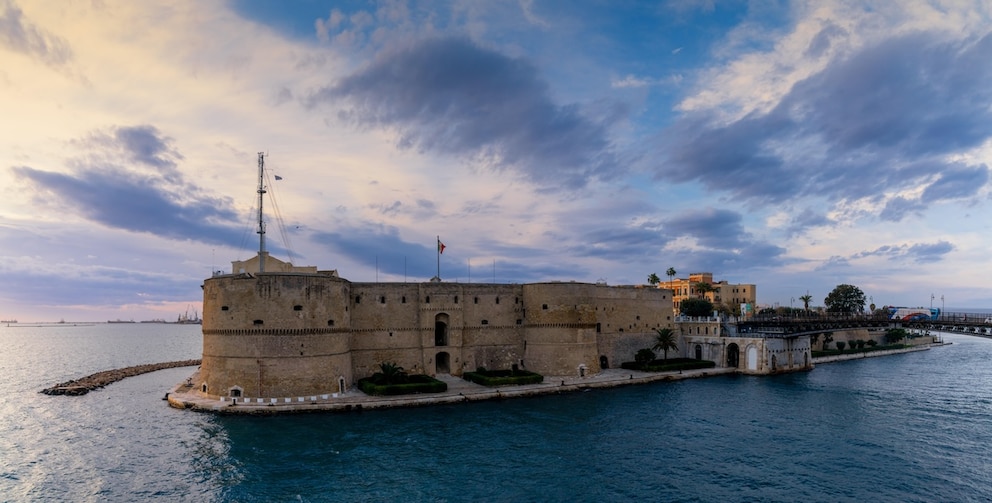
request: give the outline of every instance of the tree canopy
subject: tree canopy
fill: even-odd
[[[652,273],[648,276],[647,280],[649,284],[653,285],[657,285],[660,281],[659,277],[656,273]]]
[[[858,313],[863,312],[866,299],[865,295],[861,289],[855,286],[846,284],[839,285],[825,298],[824,302],[828,312],[841,313]]]
[[[681,301],[680,306],[680,312],[682,315],[694,317],[707,317],[712,315],[713,311],[713,304],[709,301],[705,299],[695,298],[686,298]]]

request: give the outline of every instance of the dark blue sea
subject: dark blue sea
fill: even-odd
[[[81,397],[49,396],[37,392],[48,385],[111,368],[200,357],[199,326],[125,324],[113,325],[0,328],[0,501],[166,501],[521,502],[624,501],[937,502],[992,501],[992,339],[946,334],[948,345],[917,353],[821,365],[811,372],[770,377],[716,377],[545,397],[416,409],[260,417],[224,417],[172,409],[161,399],[170,386],[186,379],[193,368],[172,369],[130,378]]]

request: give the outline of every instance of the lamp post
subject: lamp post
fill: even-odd
[[[931,311],[933,307],[933,301],[935,298],[935,296],[932,292],[931,296],[930,305]]]

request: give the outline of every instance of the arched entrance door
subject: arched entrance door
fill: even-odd
[[[739,368],[739,347],[736,343],[732,343],[727,346],[727,367],[734,368]]]
[[[758,368],[758,352],[757,348],[753,346],[749,346],[747,350],[747,369],[749,370],[756,371]]]
[[[449,353],[445,352],[438,352],[435,357],[436,367],[436,373],[442,374],[446,374],[450,373],[450,357]]]
[[[449,319],[448,315],[444,313],[441,313],[435,316],[435,346],[448,346],[448,323]]]
[[[702,359],[702,350],[701,345],[697,344],[696,346],[695,344],[695,359],[700,360]]]

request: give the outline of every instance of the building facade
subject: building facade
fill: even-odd
[[[691,273],[688,278],[674,278],[668,281],[659,282],[658,288],[673,290],[673,308],[676,313],[680,312],[681,301],[690,298],[702,298],[708,300],[716,306],[723,304],[732,312],[737,314],[742,304],[749,304],[753,306],[756,302],[756,284],[730,284],[725,280],[714,282],[712,273],[706,272]],[[704,289],[699,289],[702,284],[710,285]]]

